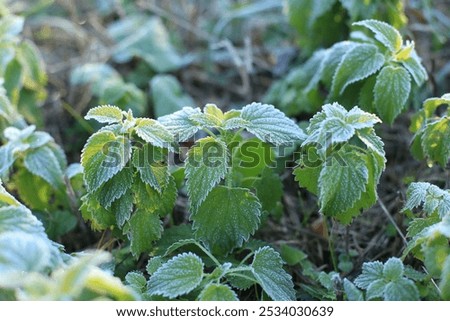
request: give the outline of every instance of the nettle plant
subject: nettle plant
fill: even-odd
[[[262,206],[257,194],[267,192],[267,187],[260,183],[262,177],[271,176],[270,163],[265,163],[265,157],[261,158],[256,151],[267,142],[276,145],[297,143],[305,138],[303,131],[280,111],[270,105],[252,103],[239,110],[231,110],[225,113],[212,104],[206,105],[203,112],[198,108],[185,107],[179,111],[159,119],[181,142],[185,141],[200,130],[210,135],[197,140],[194,146],[188,151],[185,168],[186,187],[190,203],[190,219],[192,220],[195,236],[200,240],[215,254],[225,255],[235,248],[241,246],[258,228],[261,222]],[[254,161],[246,164],[245,151],[252,147],[256,149]],[[242,138],[243,129],[256,136],[256,140]],[[251,191],[256,188],[256,195]]]
[[[101,269],[99,265],[110,261],[111,257],[107,252],[81,253],[74,253],[70,256],[63,252],[63,246],[50,240],[45,232],[42,222],[37,219],[28,208],[21,204],[10,194],[5,190],[0,181],[0,300],[84,300],[103,299],[130,300],[139,299],[138,294],[130,288],[123,285],[119,279],[112,276],[110,272]]]
[[[410,129],[415,135],[411,147],[411,151],[416,158],[421,159],[427,158],[432,162],[437,162],[442,168],[446,167],[450,157],[450,94],[446,94],[439,98],[431,98],[424,101],[423,107],[414,117]],[[443,111],[443,106],[447,107]]]
[[[84,169],[84,180],[87,187],[87,193],[82,199],[83,203],[81,210],[84,218],[92,223],[92,228],[102,230],[112,228],[118,232],[126,234],[131,243],[131,250],[134,255],[151,251],[152,242],[160,238],[162,231],[161,218],[172,211],[177,194],[175,181],[169,172],[167,158],[168,152],[173,150],[174,139],[172,134],[156,120],[145,118],[134,118],[131,110],[125,112],[114,106],[105,105],[94,108],[89,111],[85,118],[95,120],[106,125],[90,137],[83,149],[81,157],[81,163]]]
[[[78,163],[67,166],[67,161],[63,150],[48,133],[36,130],[36,126],[32,125],[22,129],[7,127],[3,133],[6,143],[0,147],[0,176],[4,178],[8,186],[16,191],[21,198],[45,224],[48,234],[53,238],[64,234],[75,227],[77,221],[73,202],[76,202],[75,191],[82,192],[82,182],[81,178],[82,170]]]
[[[281,109],[287,109],[290,114],[313,111],[324,102],[338,101],[345,106],[351,106],[358,105],[366,111],[375,112],[382,120],[392,124],[395,119],[405,108],[412,91],[413,83],[419,87],[428,79],[427,74],[414,48],[414,41],[404,41],[400,33],[394,28],[388,24],[377,20],[364,20],[352,24],[358,28],[371,31],[368,35],[359,30],[352,33],[352,40],[337,43],[330,48],[317,51],[307,62],[296,70],[291,71],[286,80],[275,84],[266,97],[269,102],[278,104]],[[325,87],[326,96],[322,95]]]
[[[430,277],[440,280],[439,283],[440,296],[445,300],[450,300],[450,248],[449,244],[450,236],[450,191],[441,189],[433,184],[423,182],[417,182],[410,185],[407,192],[407,201],[403,209],[407,214],[413,218],[409,225],[407,237],[410,239],[403,255],[405,257],[410,253],[423,262]],[[415,215],[412,211],[420,206],[423,209]]]
[[[304,151],[298,162],[299,166],[294,170],[295,177],[300,186],[317,195],[321,213],[334,218],[344,224],[350,223],[353,217],[359,214],[362,209],[368,208],[376,202],[377,198],[376,186],[385,167],[386,160],[382,141],[376,134],[373,126],[381,120],[377,116],[363,111],[356,106],[349,111],[337,103],[324,105],[321,112],[317,113],[311,120],[307,131],[307,138],[303,143]]]
[[[156,256],[149,260],[146,270],[150,277],[147,281],[142,272],[131,272],[127,274],[126,281],[145,299],[156,299],[161,296],[168,299],[179,298],[207,301],[237,301],[238,297],[236,291],[245,290],[258,285],[263,289],[262,297],[266,294],[273,300],[285,301],[296,299],[294,287],[291,277],[283,268],[284,263],[278,252],[267,245],[251,251],[240,262],[236,262],[232,257],[230,261],[224,260],[222,264],[213,254],[200,243],[193,239],[185,239],[171,245],[162,256]],[[169,258],[175,250],[188,245],[200,249],[202,253],[198,255],[191,252],[185,252]],[[252,257],[252,263],[246,262]]]

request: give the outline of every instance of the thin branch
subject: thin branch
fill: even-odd
[[[383,212],[387,217],[389,220],[393,225],[400,236],[402,238],[404,245],[407,245],[408,243],[403,233],[395,221],[393,217],[390,213],[381,199],[379,197],[378,201],[378,205],[379,204]]]

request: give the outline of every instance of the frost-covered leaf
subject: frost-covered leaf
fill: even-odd
[[[347,87],[351,84],[366,78],[378,71],[383,65],[385,61],[384,56],[380,53],[375,45],[367,44],[359,44],[348,51],[342,59],[333,78],[332,91],[335,95],[341,95]]]
[[[2,174],[6,172],[13,164],[16,159],[16,157],[14,154],[14,145],[10,143],[8,143],[0,147],[0,174]]]
[[[367,148],[377,153],[384,158],[385,154],[384,148],[384,144],[382,140],[379,136],[377,136],[374,129],[372,128],[363,128],[365,129],[358,130],[357,133],[358,138],[367,146]]]
[[[399,32],[395,28],[388,24],[384,22],[376,20],[363,20],[352,24],[354,25],[366,27],[374,33],[376,39],[388,49],[393,53],[397,52],[401,48],[403,40]]]
[[[97,192],[99,202],[104,208],[109,208],[113,202],[117,199],[121,198],[131,186],[133,182],[133,173],[130,167],[125,167],[113,177],[104,184]]]
[[[165,155],[161,148],[146,144],[141,148],[137,149],[133,152],[132,159],[133,166],[138,170],[141,180],[155,189],[160,192],[166,187],[169,180],[169,175],[167,163]]]
[[[194,114],[189,117],[192,121],[196,123],[196,125],[202,128],[215,127],[221,127],[224,120],[224,114],[216,105],[212,104],[207,104],[204,108],[204,113]]]
[[[244,124],[244,128],[261,140],[265,142],[269,142],[278,145],[296,142],[304,139],[305,135],[298,125],[290,119],[282,112],[276,109],[271,105],[257,103],[253,103],[243,107],[241,113],[241,118],[248,123]]]
[[[422,135],[422,149],[430,159],[437,162],[444,168],[445,168],[450,158],[450,118],[444,117],[443,118],[427,125]]]
[[[443,218],[447,216],[450,212],[450,193],[447,191],[441,189],[434,185],[424,182],[415,182],[410,185],[407,191],[407,201],[405,205],[403,210],[411,210],[423,204],[423,209],[428,215],[432,215],[436,209],[439,217]]]
[[[347,297],[347,300],[352,301],[364,301],[364,297],[362,291],[360,290],[352,283],[347,279],[344,279],[343,284],[344,290]]]
[[[40,272],[51,266],[51,253],[48,240],[36,236],[22,231],[10,232],[0,233],[0,273],[2,274],[10,272],[28,272],[35,271]]]
[[[367,262],[363,264],[362,269],[362,273],[356,278],[354,282],[356,286],[363,289],[367,289],[371,283],[381,279],[383,279],[383,267],[384,269],[383,263],[379,262],[380,261],[377,261],[373,262]]]
[[[139,207],[144,209],[148,211],[154,212],[161,216],[164,216],[172,212],[176,200],[177,194],[177,188],[174,179],[170,176],[167,186],[160,193],[155,189],[139,180],[137,180],[133,186],[133,190],[135,194],[136,203]]]
[[[402,67],[386,66],[380,72],[377,77],[374,89],[374,104],[376,109],[382,120],[383,120],[391,124],[404,108],[408,99],[411,89],[411,81],[409,73]]]
[[[150,278],[148,282],[148,293],[152,295],[162,295],[171,299],[190,292],[196,288],[199,285],[203,278],[203,262],[198,256],[192,253],[183,253],[173,258],[159,268]]]
[[[404,267],[403,263],[400,259],[393,257],[384,263],[383,275],[386,280],[395,281],[395,280],[399,280],[403,275],[404,271]]]
[[[146,287],[147,283],[147,281],[141,271],[131,271],[125,276],[125,280],[128,285],[129,285],[139,293],[143,291]]]
[[[126,227],[127,235],[131,242],[131,250],[134,256],[138,256],[142,253],[148,253],[152,248],[152,242],[160,238],[162,231],[162,224],[158,214],[149,211],[145,209],[138,209],[133,214]]]
[[[130,158],[131,154],[131,145],[129,140],[122,136],[117,136],[111,131],[105,130],[94,134],[89,138],[83,149],[81,157],[81,163],[84,168],[84,178],[89,191],[94,191],[100,187],[103,183],[107,181],[119,172],[123,168]]]
[[[386,287],[387,282],[383,279],[379,279],[370,283],[370,284],[367,289],[366,294],[366,300],[370,300],[378,298],[382,298],[385,293]]]
[[[103,105],[90,109],[85,117],[88,120],[93,119],[101,123],[109,123],[107,124],[117,123],[121,122],[123,118],[123,114],[122,110],[115,106],[107,105]]]
[[[44,146],[28,151],[25,155],[24,160],[24,164],[27,169],[32,173],[42,178],[46,181],[56,189],[63,189],[64,187],[63,171],[55,155],[49,147]]]
[[[197,141],[197,143],[189,150],[186,162],[186,167],[185,171],[187,180],[186,184],[192,210],[194,213],[208,195],[213,188],[226,176],[229,156],[225,143],[212,137],[207,137]]]
[[[238,301],[237,295],[228,285],[211,283],[205,287],[199,295],[198,300],[203,301]]]
[[[189,137],[190,138],[200,129],[193,120],[190,119],[191,116],[201,114],[200,108],[184,107],[181,110],[169,115],[158,118],[158,121],[166,127],[175,137],[177,141],[182,142],[188,141]]]
[[[115,200],[111,205],[111,212],[115,215],[117,224],[119,228],[122,228],[125,223],[129,220],[133,210],[133,202],[134,200],[133,195],[129,189],[124,192],[124,193],[121,197]]]
[[[428,75],[426,70],[423,66],[420,61],[420,59],[414,50],[411,55],[412,56],[407,59],[402,61],[401,63],[404,68],[410,73],[414,80],[417,85],[417,86],[421,86],[428,78]]]
[[[348,210],[352,209],[353,205],[360,199],[362,193],[366,191],[366,186],[369,179],[369,175],[365,159],[360,154],[353,152],[348,152],[341,154],[343,162],[342,164],[338,161],[334,160],[322,168],[319,179],[319,193],[320,211],[325,214],[334,217],[348,223],[349,219],[346,215]]]
[[[294,300],[296,299],[293,282],[291,277],[283,268],[283,262],[279,253],[267,246],[261,248],[256,251],[251,266],[253,273],[258,282],[266,293],[275,301],[283,301]]]
[[[354,106],[346,115],[346,122],[352,126],[353,128],[357,130],[367,128],[371,128],[376,124],[381,122],[381,120],[375,115],[364,111],[359,108],[360,107]]]
[[[256,190],[256,195],[260,201],[262,206],[263,210],[270,212],[276,208],[278,203],[280,202],[283,195],[283,186],[280,177],[273,170],[267,169],[262,172],[261,177],[258,177],[253,186]]]
[[[401,278],[390,282],[386,285],[384,293],[384,299],[387,301],[419,301],[420,299],[419,291],[413,281],[405,278]]]
[[[174,150],[172,146],[174,139],[173,135],[161,124],[157,121],[152,119],[144,118],[139,118],[136,122],[136,126],[135,128],[136,134],[146,142],[158,147],[167,148],[170,150]]]
[[[407,191],[407,201],[403,209],[407,209],[411,210],[421,205],[425,200],[426,194],[427,196],[427,191],[431,184],[426,182],[414,182],[416,183],[411,183]]]
[[[146,270],[147,272],[150,276],[154,274],[167,260],[163,258],[160,256],[155,256],[150,259],[149,260],[146,266]]]
[[[195,213],[191,214],[196,237],[206,243],[211,250],[215,253],[226,254],[235,247],[238,247],[254,233],[260,224],[261,206],[258,200],[248,189],[240,188],[231,188],[219,185],[213,189]]]

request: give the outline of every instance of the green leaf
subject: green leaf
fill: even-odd
[[[136,134],[146,142],[158,147],[167,148],[170,150],[174,150],[172,146],[174,139],[171,133],[161,124],[157,121],[152,119],[144,118],[139,118],[136,122],[136,126],[135,128]]]
[[[288,118],[286,117],[284,113],[276,109],[271,105],[257,103],[253,103],[242,108],[241,114],[241,118],[247,122],[244,128],[261,140],[265,142],[269,142],[277,145],[291,143],[305,139],[305,135],[298,125]]]
[[[237,295],[228,285],[211,283],[205,287],[199,295],[198,300],[203,301],[238,301]]]
[[[380,261],[376,261],[374,262],[367,262],[363,263],[362,269],[362,273],[356,278],[354,282],[356,286],[363,289],[367,289],[370,285],[372,283],[378,280],[383,279],[383,267],[384,269],[383,263],[379,262]]]
[[[410,73],[414,80],[417,85],[417,86],[421,86],[428,78],[428,75],[426,70],[420,62],[420,59],[414,51],[413,50],[412,56],[407,59],[401,62],[402,66]]]
[[[111,205],[111,212],[115,214],[117,225],[121,228],[130,218],[131,214],[133,210],[133,195],[130,190],[127,190],[121,197],[114,201]]]
[[[63,172],[55,155],[49,147],[44,146],[27,152],[24,158],[24,164],[27,169],[32,173],[42,178],[50,184],[56,189],[64,189]]]
[[[410,210],[414,209],[416,207],[420,206],[425,200],[427,193],[428,188],[432,185],[431,184],[426,182],[414,182],[416,183],[411,183],[407,191],[407,201],[405,205],[403,210],[409,209]]]
[[[361,197],[362,193],[366,191],[366,186],[369,179],[369,175],[365,159],[362,155],[354,152],[348,152],[340,154],[344,163],[340,165],[340,161],[331,160],[331,164],[328,164],[322,168],[319,179],[319,193],[320,211],[326,215],[335,217],[343,222],[348,223],[349,219],[346,215],[347,213]]]
[[[191,206],[191,209],[194,213],[211,191],[226,175],[229,158],[227,147],[225,143],[212,137],[207,137],[197,141],[195,145],[189,150],[186,162],[186,167],[185,171],[187,180],[186,184]]]
[[[152,242],[157,240],[161,237],[162,229],[162,224],[159,217],[158,213],[153,213],[144,209],[137,209],[129,221],[125,229],[128,236],[131,242],[131,250],[134,256],[138,256],[142,253],[147,253],[151,251],[152,247]]]
[[[386,121],[391,124],[404,108],[409,96],[411,89],[411,80],[408,72],[403,67],[385,66],[378,75],[374,89],[374,104],[376,109],[382,120]]]
[[[362,291],[361,291],[352,283],[347,279],[345,278],[343,282],[343,285],[346,296],[348,301],[364,301],[364,297]]]
[[[179,110],[181,107],[194,105],[194,101],[188,94],[184,93],[181,85],[178,81],[177,78],[171,75],[164,74],[160,75],[153,76],[150,83],[151,94],[153,101],[153,108],[155,116],[159,117],[173,113]]]
[[[360,44],[349,50],[342,59],[334,75],[333,80],[332,88],[331,90],[334,95],[341,95],[349,85],[366,78],[378,71],[383,65],[385,61],[384,56],[380,53],[375,45],[367,44]]]
[[[107,105],[103,105],[90,109],[85,117],[88,120],[93,119],[101,123],[106,123],[110,124],[114,123],[118,123],[122,122],[123,117],[123,113],[122,110],[115,106]]]
[[[386,285],[384,293],[384,299],[387,301],[419,301],[420,299],[419,291],[413,281],[405,278],[402,278],[397,280],[390,282]]]
[[[384,22],[375,20],[366,20],[353,23],[353,25],[366,27],[374,33],[377,40],[393,53],[397,52],[401,48],[403,40],[399,32],[394,28],[388,24]]]
[[[384,263],[383,275],[385,280],[394,281],[398,280],[403,276],[404,270],[404,266],[401,260],[397,258],[393,257]]]
[[[385,295],[386,287],[387,282],[383,279],[379,279],[374,281],[368,286],[366,293],[366,299],[369,300],[375,299],[377,298],[381,298]]]
[[[283,262],[278,252],[267,246],[261,248],[256,251],[251,266],[253,273],[258,282],[266,293],[268,294],[270,298],[276,301],[283,301],[294,300],[296,299],[293,282],[291,277],[283,268]]]
[[[123,168],[130,158],[131,154],[131,145],[129,140],[122,136],[116,136],[113,132],[106,130],[94,134],[89,138],[83,149],[81,157],[81,163],[84,168],[84,178],[89,191],[95,191],[104,183],[110,179],[119,172]]]
[[[427,125],[422,135],[422,147],[427,156],[432,160],[438,162],[444,169],[449,161],[450,155],[450,117],[445,117]]]
[[[159,268],[150,278],[148,282],[148,293],[154,295],[162,295],[171,299],[190,292],[196,288],[199,285],[203,278],[203,262],[198,256],[192,253],[183,253],[173,258]]]
[[[202,128],[215,127],[222,127],[222,124],[224,120],[224,115],[223,113],[216,105],[212,104],[207,104],[204,108],[204,113],[202,114],[194,114],[189,117],[192,121],[194,121],[197,125],[198,126]]]
[[[155,256],[150,259],[149,260],[146,266],[146,269],[147,273],[151,276],[167,261],[164,259],[160,256]]]
[[[184,107],[181,110],[169,115],[158,118],[158,121],[166,127],[175,137],[176,141],[183,142],[187,141],[200,129],[195,122],[196,121],[191,120],[190,116],[201,114],[200,108]]]
[[[142,272],[138,271],[130,271],[125,277],[125,279],[126,283],[139,293],[140,293],[146,288],[147,282]]]
[[[22,273],[34,271],[42,272],[51,266],[51,255],[48,241],[35,235],[20,231],[16,231],[14,232],[7,232],[0,234],[0,273],[5,274],[9,272],[22,272]]]
[[[125,167],[113,177],[98,189],[96,193],[98,196],[99,203],[105,208],[109,208],[114,201],[122,197],[131,187],[133,183],[133,172],[130,167]]]
[[[101,206],[95,194],[90,193],[83,196],[81,200],[83,202],[80,210],[84,219],[91,222],[91,228],[95,230],[104,230],[109,228],[114,225],[115,225],[116,219],[113,213]]]
[[[137,169],[140,175],[141,180],[155,189],[160,193],[167,186],[169,179],[169,173],[164,152],[161,148],[146,144],[141,148],[137,149],[133,152],[132,159],[133,166]]]
[[[234,248],[238,247],[254,233],[260,224],[261,206],[258,200],[248,189],[240,188],[231,188],[223,186],[217,186],[210,192],[208,196],[195,213],[191,214],[196,237],[206,243],[210,249],[215,253],[226,254]]]
[[[0,174],[6,173],[10,168],[13,164],[16,159],[15,155],[14,154],[14,145],[10,143],[9,143],[0,147]]]
[[[376,153],[384,158],[385,157],[384,144],[380,137],[376,135],[375,129],[371,128],[363,128],[365,129],[358,130],[357,133],[358,138],[366,145],[369,150],[376,152]]]

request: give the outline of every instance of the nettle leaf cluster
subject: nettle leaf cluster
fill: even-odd
[[[450,158],[450,94],[446,94],[439,98],[431,98],[424,101],[423,108],[415,115],[410,128],[413,133],[415,133],[411,148],[411,151],[416,158],[421,159],[426,158],[432,162],[436,162],[443,168],[445,168]],[[445,111],[443,108],[445,105]]]
[[[67,165],[67,161],[63,150],[48,133],[36,130],[36,126],[32,125],[21,129],[13,127],[7,127],[2,134],[6,141],[0,148],[0,173],[9,188],[14,189],[23,201],[45,224],[47,233],[53,238],[60,236],[74,228],[77,223],[73,201],[77,201],[69,197],[69,190],[73,197],[83,192],[82,181],[82,167],[78,164]]]
[[[141,272],[130,272],[126,278],[127,282],[146,299],[155,299],[161,296],[166,299],[183,298],[192,300],[211,301],[238,301],[238,291],[259,285],[262,289],[271,299],[280,301],[295,300],[294,286],[291,277],[283,268],[283,262],[278,252],[267,246],[261,247],[252,251],[239,263],[226,262],[222,263],[198,242],[192,239],[186,239],[175,243],[169,247],[164,255],[154,257],[148,262],[147,271],[150,276],[148,282]],[[199,255],[191,252],[185,252],[169,258],[166,257],[179,248],[188,245],[194,245],[197,249],[201,249],[203,253]],[[214,262],[212,266],[205,263],[210,261]],[[252,263],[246,262],[252,257]],[[205,258],[201,257],[206,254]]]
[[[362,273],[354,280],[354,284],[345,279],[343,284],[348,300],[354,301],[371,300],[377,300],[381,299],[387,301],[418,301],[420,297],[419,291],[415,281],[422,281],[426,276],[422,273],[418,272],[407,266],[405,267],[402,261],[398,258],[393,257],[387,260],[384,264],[378,261],[364,263],[362,267]],[[365,290],[365,293],[360,290],[361,289]]]
[[[439,286],[441,297],[445,300],[450,300],[450,248],[449,244],[450,236],[450,192],[429,183],[423,182],[417,182],[410,185],[407,192],[407,201],[403,209],[413,218],[409,225],[407,236],[410,239],[403,255],[405,256],[410,253],[423,262],[430,276],[434,278],[440,279]],[[412,215],[412,211],[421,206],[421,212]]]
[[[0,19],[0,40],[2,44],[0,50],[0,54],[2,58],[0,62],[0,76],[3,80],[3,84],[13,105],[18,106],[19,111],[28,121],[42,125],[43,122],[39,107],[44,103],[47,94],[45,88],[47,81],[43,60],[36,46],[30,41],[24,39],[20,36],[23,30],[24,21],[24,17],[16,16],[4,10]]]
[[[327,216],[333,217],[344,224],[350,223],[353,217],[359,214],[361,210],[372,206],[377,200],[376,186],[385,167],[386,160],[382,142],[375,132],[373,126],[381,121],[377,116],[363,111],[356,106],[349,111],[335,103],[322,106],[322,110],[312,118],[306,131],[308,135],[307,139],[303,142],[304,152],[298,162],[299,166],[294,170],[295,178],[301,186],[318,196],[320,207],[320,212]]]
[[[133,300],[140,297],[131,288],[124,286],[118,278],[112,276],[110,272],[102,270],[98,266],[111,260],[110,255],[104,252],[88,253],[70,256],[62,252],[63,246],[50,240],[44,230],[44,225],[31,212],[28,208],[21,204],[0,185],[0,300],[79,300],[102,299]]]
[[[161,218],[171,212],[174,205],[177,193],[175,181],[169,172],[167,158],[168,152],[174,149],[172,134],[156,120],[145,118],[134,118],[131,111],[125,112],[114,106],[105,105],[91,109],[85,119],[93,119],[106,125],[90,137],[83,149],[81,157],[81,163],[84,169],[84,178],[87,188],[87,194],[83,197],[82,214],[85,219],[91,221],[93,228],[98,229],[104,229],[113,228],[126,234],[131,243],[131,251],[136,255],[150,250],[152,242],[160,238],[162,231]]]
[[[400,33],[394,28],[388,24],[377,20],[363,20],[353,24],[358,30],[352,33],[351,40],[337,43],[330,48],[317,51],[305,64],[294,70],[286,77],[286,81],[277,82],[268,93],[267,100],[278,105],[282,110],[287,109],[288,114],[295,114],[313,111],[324,102],[338,101],[345,106],[359,105],[364,110],[376,113],[382,120],[392,124],[395,119],[405,108],[412,91],[413,85],[420,86],[427,80],[428,76],[414,48],[414,41],[404,41]],[[326,96],[322,96],[325,88]],[[367,34],[361,31],[370,31]]]
[[[186,140],[201,130],[210,134],[210,136],[198,139],[193,147],[188,151],[185,168],[186,180],[186,187],[190,203],[190,217],[196,237],[203,242],[215,253],[225,254],[242,245],[257,229],[261,223],[262,205],[257,195],[265,192],[264,186],[257,183],[261,181],[261,175],[272,175],[271,171],[263,173],[270,164],[264,164],[265,159],[258,157],[247,168],[247,173],[240,157],[248,144],[259,149],[266,143],[277,145],[298,142],[305,138],[304,133],[294,122],[272,106],[253,102],[239,110],[231,110],[225,113],[212,104],[206,105],[203,112],[198,108],[185,107],[179,111],[159,119],[181,142]],[[256,136],[256,140],[249,141],[242,138],[241,134],[243,129]],[[242,176],[248,181],[254,182],[252,187],[258,186],[256,195],[243,181]]]

